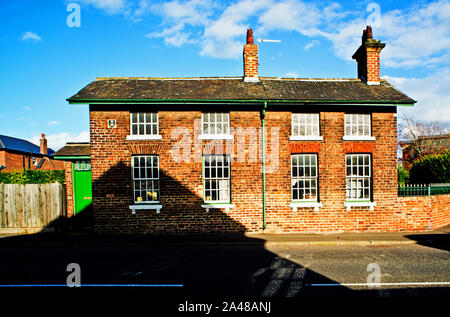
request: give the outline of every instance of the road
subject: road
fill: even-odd
[[[64,285],[72,271],[67,271],[68,264],[77,263],[80,268],[80,280],[82,285],[103,284],[153,284],[146,287],[83,287],[78,288],[58,287],[0,287],[0,293],[15,294],[82,294],[125,294],[187,296],[205,295],[223,297],[257,296],[270,297],[293,297],[309,295],[396,296],[450,295],[450,285],[438,283],[450,282],[450,256],[447,243],[425,245],[369,246],[277,246],[265,247],[261,245],[207,246],[198,245],[184,246],[154,246],[147,244],[94,244],[58,243],[41,245],[14,243],[14,238],[2,238],[0,242],[0,285],[47,284]],[[369,275],[375,271],[367,272],[367,266],[374,262],[380,270],[379,281],[382,286],[371,288],[365,284]],[[170,287],[154,287],[156,283]]]

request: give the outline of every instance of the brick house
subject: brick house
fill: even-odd
[[[0,171],[7,172],[26,169],[41,170],[64,169],[64,166],[62,162],[53,160],[53,155],[54,151],[50,148],[48,148],[47,141],[43,133],[40,140],[40,147],[28,141],[4,135],[0,135],[0,167]]]
[[[101,232],[134,233],[246,232],[312,232],[425,230],[431,228],[427,212],[422,209],[412,214],[408,206],[417,202],[401,201],[397,195],[396,156],[397,138],[397,106],[414,105],[413,100],[379,77],[379,53],[385,45],[373,37],[369,26],[363,33],[361,46],[353,56],[358,65],[358,79],[294,79],[260,77],[258,73],[258,48],[249,29],[243,55],[245,76],[229,78],[98,78],[68,99],[70,104],[89,103],[90,123],[94,230]]]

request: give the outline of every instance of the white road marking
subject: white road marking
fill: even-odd
[[[365,286],[369,287],[386,286],[422,286],[443,285],[450,285],[450,282],[398,282],[396,283],[376,283],[372,284],[364,283],[344,283],[322,284],[305,284],[305,286],[324,287],[348,286]]]

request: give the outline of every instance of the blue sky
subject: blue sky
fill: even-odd
[[[374,36],[387,44],[381,55],[381,76],[419,102],[414,109],[399,109],[413,119],[450,121],[450,0],[432,1],[350,1],[246,0],[226,1],[214,0],[162,1],[140,0],[81,0],[77,1],[55,0],[5,0],[0,3],[0,92],[2,96],[0,107],[0,133],[37,142],[41,132],[47,135],[50,147],[57,149],[69,141],[87,141],[89,136],[88,105],[69,105],[65,100],[97,77],[118,76],[170,77],[211,76],[242,76],[242,51],[247,28],[253,28],[255,38],[278,39],[282,43],[264,43],[259,46],[261,76],[332,78],[356,78],[356,63],[350,58],[360,43],[362,30],[367,23],[372,24]],[[74,3],[80,7],[80,27],[68,27],[67,18],[73,11],[67,11],[67,6]]]

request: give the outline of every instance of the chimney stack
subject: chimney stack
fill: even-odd
[[[48,154],[47,139],[45,138],[45,134],[41,134],[40,145],[40,153],[46,155]]]
[[[385,47],[385,43],[381,43],[380,40],[373,39],[372,30],[371,26],[367,26],[365,30],[363,30],[362,40],[362,44],[354,54],[352,58],[356,60],[358,65],[358,78],[364,81],[369,85],[380,85],[380,54],[381,50]]]
[[[243,55],[244,65],[244,82],[259,82],[258,73],[258,45],[254,44],[253,34],[252,29],[247,29],[247,36],[246,43],[244,47]]]

